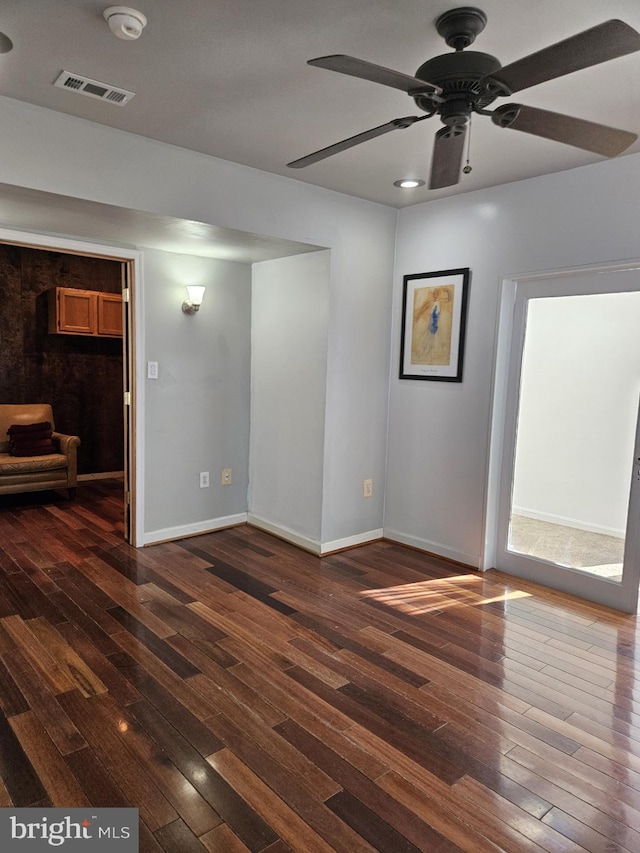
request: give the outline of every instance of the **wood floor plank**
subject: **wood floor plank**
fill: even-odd
[[[486,788],[473,779],[465,778],[454,787],[461,800],[467,799],[470,807],[478,814],[478,824],[491,834],[508,853],[518,853],[547,851],[547,853],[584,853],[585,848],[574,842],[562,833],[533,818],[508,801],[504,801],[498,794]]]
[[[104,808],[127,808],[136,807],[125,796],[93,751],[88,746],[65,756],[65,762],[76,778],[89,799],[92,806]]]
[[[10,723],[24,750],[36,771],[53,805],[58,807],[73,808],[82,808],[90,805],[89,800],[75,777],[65,763],[60,753],[33,712],[29,711],[12,717]]]
[[[635,618],[493,571],[481,573],[384,539],[320,559],[247,524],[136,550],[123,542],[123,482],[117,479],[83,482],[73,503],[53,493],[0,496],[0,808],[74,805],[139,808],[141,853],[326,853],[638,853],[640,841],[640,626]]]
[[[149,674],[173,694],[192,713],[200,720],[206,719],[211,713],[211,706],[204,701],[197,691],[160,660],[143,644],[128,632],[124,631],[114,636],[118,645],[147,670]]]
[[[242,664],[233,669],[239,678],[256,689],[269,696],[272,702],[307,731],[319,738],[350,763],[371,779],[375,779],[387,771],[387,766],[378,759],[376,755],[361,748],[350,740],[348,729],[333,726],[331,717],[323,719],[305,702],[292,697],[290,693],[278,687],[254,669]]]
[[[6,790],[13,805],[17,807],[32,807],[47,797],[44,785],[20,741],[4,714],[0,714],[0,764],[3,786]],[[29,715],[33,712],[27,711],[17,716]]]
[[[0,708],[6,718],[23,712],[29,710],[30,706],[0,654]],[[11,657],[15,657],[14,652]]]
[[[85,740],[65,712],[45,681],[40,675],[18,651],[11,658],[10,667],[13,678],[20,688],[29,708],[40,721],[62,755],[66,755],[86,746]]]
[[[210,853],[250,853],[249,849],[232,831],[227,824],[222,824],[200,837],[200,841],[203,847]],[[275,853],[275,843],[263,849],[265,852],[271,850]]]
[[[104,684],[85,662],[50,624],[42,617],[29,620],[26,624],[46,649],[62,670],[85,697],[96,695],[107,692],[107,688]]]
[[[200,842],[196,836],[182,820],[178,820],[170,824],[161,828],[155,832],[155,836],[163,848],[168,851],[180,851],[180,853],[203,853],[204,847]]]
[[[2,624],[10,635],[17,647],[34,669],[44,680],[55,694],[73,690],[76,686],[75,682],[66,670],[61,667],[21,617],[15,615],[1,619]]]
[[[544,823],[560,832],[565,837],[573,840],[583,848],[591,853],[598,853],[603,849],[610,853],[633,853],[638,850],[638,837],[630,839],[631,846],[624,846],[616,840],[618,834],[615,830],[612,834],[604,835],[583,824],[572,816],[562,812],[554,807],[543,819]],[[609,827],[607,832],[612,833]]]
[[[326,804],[344,819],[347,814],[352,813],[355,824],[347,821],[355,829],[368,822],[381,838],[386,838],[385,850],[391,849],[401,841],[408,851],[413,849],[454,853],[460,849],[435,831],[412,812],[391,799],[378,785],[367,778],[329,748],[295,724],[289,721],[275,728],[344,787],[347,796],[336,795]],[[364,807],[359,811],[354,805],[354,801]],[[363,835],[371,843],[373,837],[369,834]]]
[[[341,786],[303,753],[295,748],[285,739],[276,735],[273,730],[239,718],[231,719],[222,713],[211,718],[209,723],[226,747],[235,753],[264,778],[292,779],[295,785],[304,787],[312,798],[319,802],[323,802],[341,790]],[[280,730],[276,728],[275,732],[279,734]],[[277,782],[271,786],[277,788]]]
[[[111,725],[105,726],[103,716],[95,714],[92,708],[99,701],[99,697],[89,700],[84,699],[77,690],[60,696],[61,703],[87,741],[98,758],[105,766],[125,795],[140,811],[140,815],[153,831],[177,819],[178,814],[158,788],[142,766],[131,759],[131,754],[121,742],[114,730],[119,724],[118,718],[111,721]]]
[[[618,801],[626,813],[625,822],[640,828],[640,792],[606,777],[575,759],[566,759],[561,766],[554,765],[520,747],[516,747],[509,755],[510,759],[528,770],[533,772],[580,798],[599,805],[613,815],[618,813]],[[614,802],[610,803],[611,798],[618,798]]]
[[[186,738],[191,746],[204,757],[221,748],[221,744],[208,727],[197,717],[168,690],[140,666],[135,664],[121,667],[130,681],[136,687],[137,702],[144,696],[150,705],[161,710],[162,717]],[[209,717],[214,709],[209,708]]]
[[[451,760],[448,750],[444,749],[438,740],[417,726],[405,725],[402,730],[397,730],[393,721],[388,720],[365,707],[354,698],[332,690],[308,673],[295,667],[287,671],[287,675],[320,698],[328,705],[337,707],[346,716],[356,721],[365,728],[387,741],[414,761],[450,784],[463,775],[465,771]]]
[[[322,812],[323,824],[318,828],[328,832],[332,829],[332,843],[328,843],[319,832],[315,829],[254,773],[231,750],[225,749],[211,757],[210,761],[216,769],[271,825],[278,834],[293,850],[306,851],[306,853],[331,853],[335,851],[342,853],[371,853],[375,850],[365,840],[336,818],[330,810],[323,806],[317,805],[317,811]]]
[[[139,723],[146,729],[166,753],[175,765],[238,836],[251,850],[259,850],[278,838],[269,826],[212,767],[211,760],[221,750],[217,750],[209,756],[209,763],[203,759],[181,734],[174,729],[158,711],[147,703],[139,703],[131,709]]]
[[[124,706],[140,699],[141,695],[110,661],[107,657],[100,653],[80,627],[70,622],[57,626],[56,630],[79,656],[105,687],[107,691]]]
[[[118,718],[119,722],[116,730],[123,744],[144,769],[190,830],[197,835],[203,834],[221,823],[222,819],[180,771],[168,759],[164,751],[135,719],[135,706],[131,706],[125,710],[118,707],[117,703],[110,701],[109,697],[102,697],[100,703],[100,712],[107,726],[110,719]]]
[[[211,718],[208,722],[211,728],[227,747],[236,741],[240,730],[243,738],[250,738],[261,751],[279,764],[294,778],[301,779],[319,801],[324,801],[341,790],[340,785],[304,754],[295,748],[286,740],[281,737],[274,736],[274,729],[263,723],[251,714],[238,711],[229,718],[224,712]],[[257,755],[258,750],[253,747]]]
[[[454,797],[451,789],[439,797],[431,792],[426,797],[424,790],[420,790],[408,780],[391,771],[378,780],[379,786],[391,797],[398,801],[439,832],[444,837],[451,839],[464,853],[503,853],[504,848],[483,835],[477,826],[470,826],[458,799]]]
[[[11,798],[7,789],[2,780],[0,778],[0,808],[11,808],[12,804]]]
[[[640,753],[635,746],[632,750],[622,748],[614,746],[587,731],[565,721],[555,720],[551,721],[547,715],[538,709],[530,709],[526,714],[532,719],[543,722],[560,733],[572,738],[583,746],[587,747],[628,767],[636,772],[640,771]]]

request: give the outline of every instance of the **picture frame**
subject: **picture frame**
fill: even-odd
[[[470,268],[459,268],[448,270],[405,275],[403,281],[402,317],[399,379],[405,379],[456,382],[462,382],[464,350],[470,281]]]

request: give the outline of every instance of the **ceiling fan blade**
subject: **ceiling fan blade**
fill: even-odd
[[[613,19],[605,22],[550,46],[510,64],[485,78],[482,82],[493,93],[497,87],[506,96],[546,81],[589,67],[608,61],[640,49],[640,34],[624,22]]]
[[[443,127],[436,133],[432,159],[429,187],[431,189],[438,189],[458,184],[460,177],[460,171],[463,155],[466,132],[466,124],[450,127]]]
[[[492,121],[500,126],[517,130],[560,142],[605,156],[613,157],[625,150],[637,139],[637,135],[627,131],[556,113],[518,104],[507,104],[499,107],[492,114]]]
[[[323,68],[374,82],[401,90],[410,94],[417,92],[430,92],[439,94],[442,90],[438,87],[426,81],[362,60],[346,55],[331,55],[309,60],[307,64]]]
[[[410,116],[396,119],[338,142],[287,164],[290,168],[302,168],[313,164],[364,142],[382,135],[394,130],[406,128],[429,117],[425,116],[418,117]]]

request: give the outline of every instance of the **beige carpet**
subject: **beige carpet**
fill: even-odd
[[[528,518],[523,516],[513,515],[511,519],[510,550],[544,559],[562,566],[578,569],[603,577],[615,579],[621,577],[624,545],[624,539],[585,531],[574,528]]]

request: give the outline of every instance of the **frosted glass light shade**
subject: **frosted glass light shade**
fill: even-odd
[[[188,295],[188,299],[195,305],[201,306],[204,295],[206,288],[203,286],[187,286]]]
[[[197,312],[203,300],[206,287],[202,286],[187,286],[188,298],[182,305],[183,312],[187,314],[192,314]]]

